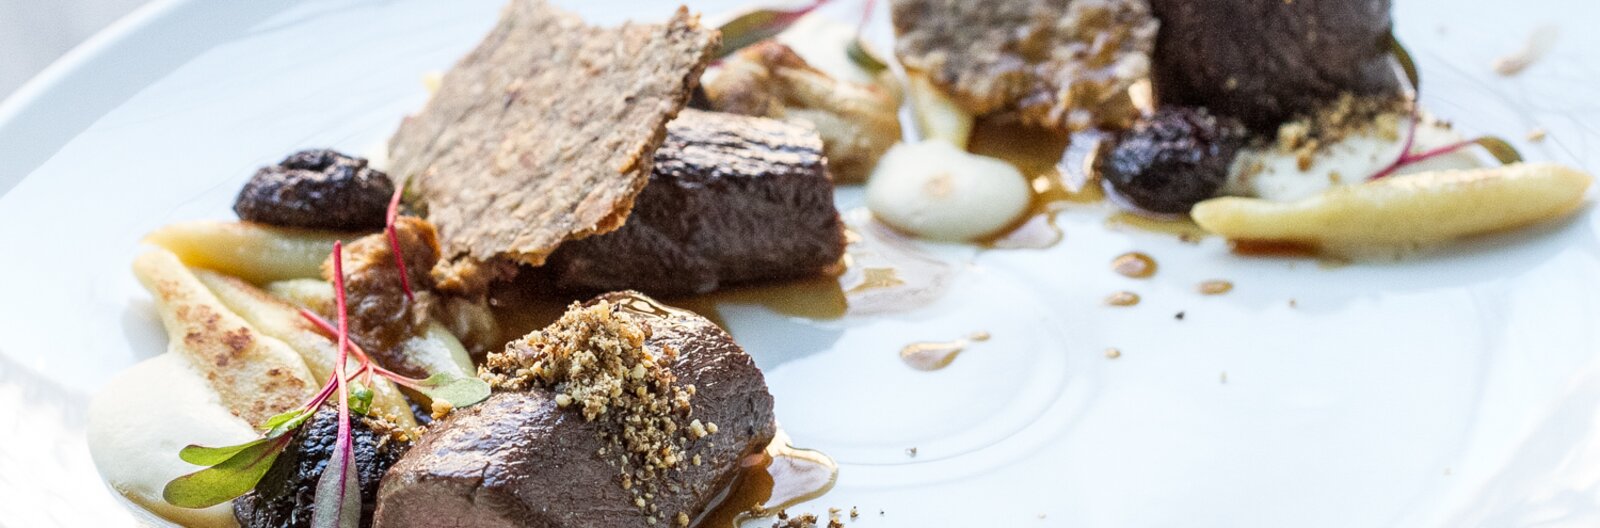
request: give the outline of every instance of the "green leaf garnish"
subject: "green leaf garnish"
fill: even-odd
[[[179,477],[167,483],[163,490],[163,499],[170,504],[185,508],[204,508],[223,503],[250,491],[271,467],[276,458],[286,447],[292,437],[282,436],[272,439],[265,438],[242,445],[225,459],[205,469]],[[190,452],[195,459],[208,460],[231,448],[219,448],[210,451],[203,448],[198,452]]]
[[[722,34],[722,44],[714,57],[719,59],[726,57],[744,48],[777,35],[785,30],[796,21],[822,4],[824,0],[815,2],[807,7],[791,10],[769,9],[756,9],[742,14],[718,27]]]
[[[1503,164],[1507,165],[1521,162],[1523,159],[1519,151],[1507,141],[1499,137],[1493,136],[1485,136],[1471,140],[1471,142],[1478,145],[1483,148]]]
[[[340,427],[334,451],[318,481],[314,495],[312,528],[354,528],[360,525],[361,509],[361,496],[350,436],[348,422]]]
[[[370,388],[359,384],[352,387],[349,402],[350,412],[360,415],[366,415],[370,414],[371,407],[374,393]]]
[[[180,459],[191,464],[202,466],[215,466],[233,457],[242,451],[271,440],[267,438],[260,438],[255,440],[237,445],[220,447],[208,447],[191,444],[181,449],[179,453]]]
[[[480,378],[464,376],[454,373],[440,372],[433,375],[420,383],[416,388],[432,400],[446,402],[454,408],[462,408],[481,402],[489,396],[491,391],[490,386]]]
[[[1420,79],[1418,69],[1412,57],[1408,51],[1398,39],[1392,31],[1387,35],[1385,44],[1389,51],[1395,58],[1406,75],[1414,91],[1420,91]]]
[[[859,37],[852,40],[847,47],[847,54],[851,61],[869,72],[875,74],[888,69],[888,65],[877,57],[870,51],[866,48]]]

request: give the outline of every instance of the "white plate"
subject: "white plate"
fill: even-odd
[[[832,453],[842,464],[834,492],[800,510],[860,507],[852,526],[1593,526],[1600,521],[1600,238],[1592,211],[1556,225],[1473,241],[1436,255],[1392,263],[1325,268],[1310,261],[1236,258],[1215,240],[1189,246],[1160,235],[1106,230],[1103,209],[1078,209],[1062,217],[1067,241],[1047,251],[929,250],[954,265],[948,295],[920,310],[823,322],[780,316],[757,306],[731,307],[723,316],[766,371],[782,421],[797,443]],[[446,68],[491,25],[501,0],[362,0],[213,2],[160,0],[68,56],[0,108],[0,504],[0,522],[9,526],[119,526],[135,522],[97,479],[81,439],[85,401],[113,373],[164,349],[159,323],[127,268],[142,234],[171,220],[230,217],[231,198],[251,170],[300,147],[329,146],[360,153],[385,138],[401,116],[424,102],[423,73]],[[1399,33],[1421,64],[1425,104],[1466,131],[1510,137],[1528,157],[1600,169],[1596,84],[1600,82],[1600,3],[1587,0],[1525,2],[1400,0]],[[951,339],[979,329],[993,333],[940,372],[913,372],[898,364],[897,350],[910,341]],[[1542,26],[1561,29],[1551,53],[1518,77],[1496,77],[1488,64]],[[663,18],[672,7],[662,2],[580,2],[563,2],[596,22]],[[1157,256],[1162,272],[1146,282],[1120,278],[1107,268],[1111,257],[1134,248]],[[1121,288],[1138,291],[1146,301],[1135,308],[1105,309],[1100,299]],[[1194,285],[1212,277],[1235,281],[1233,294],[1202,298]],[[859,7],[843,1],[828,12],[851,20]],[[1550,132],[1542,144],[1521,140],[1536,125]],[[737,5],[720,0],[696,6],[711,14]],[[890,30],[880,14],[870,32],[883,41]],[[1121,348],[1122,358],[1108,361],[1105,348]]]

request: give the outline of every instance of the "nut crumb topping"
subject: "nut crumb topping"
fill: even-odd
[[[653,501],[660,475],[693,460],[686,452],[690,438],[697,440],[716,432],[716,425],[689,419],[692,387],[679,384],[668,366],[676,359],[676,351],[664,346],[657,352],[645,346],[653,330],[640,316],[624,311],[622,305],[603,300],[589,305],[574,304],[555,324],[509,344],[503,352],[490,354],[480,375],[498,390],[548,389],[555,392],[553,399],[558,407],[579,411],[586,421],[597,422],[607,446],[600,457],[619,469],[621,486],[635,495],[635,505],[646,514],[650,524],[669,519],[683,525],[688,513],[660,515]]]

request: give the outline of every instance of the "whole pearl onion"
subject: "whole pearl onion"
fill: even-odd
[[[927,140],[919,143],[896,145],[881,158],[867,184],[867,205],[877,219],[895,228],[922,238],[944,241],[968,241],[992,235],[1013,224],[1028,210],[1032,197],[1029,182],[1015,167],[998,159],[971,154],[940,140]]]

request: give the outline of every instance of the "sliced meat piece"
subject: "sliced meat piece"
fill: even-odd
[[[1136,111],[1127,102],[1127,87],[1147,75],[1158,26],[1146,0],[892,0],[898,57],[908,70],[921,71],[974,115],[1009,114],[1026,124],[1062,130],[1080,130],[1099,123],[1131,121]]]
[[[1346,92],[1362,96],[1399,96],[1401,87],[1384,40],[1391,29],[1390,0],[1301,0],[1291,1],[1231,0],[1150,0],[1161,25],[1151,78],[1160,103],[1207,107],[1214,112],[1237,118],[1260,134],[1272,134],[1282,122],[1299,115],[1307,115]]]
[[[761,118],[687,110],[668,126],[668,140],[655,152],[654,172],[623,227],[615,232],[565,243],[553,254],[546,267],[559,288],[586,291],[637,289],[653,295],[704,293],[729,284],[818,274],[837,264],[845,249],[843,226],[833,202],[833,190],[818,134],[807,127]]]
[[[243,528],[306,528],[311,527],[316,486],[334,450],[338,426],[338,412],[325,406],[295,433],[291,444],[281,453],[253,491],[234,500],[235,517]],[[409,444],[389,437],[389,432],[377,432],[366,420],[356,419],[351,422],[351,436],[362,500],[362,527],[371,526],[379,482],[386,471],[398,460]]]
[[[666,124],[683,106],[719,42],[719,33],[682,9],[665,24],[627,24],[614,28],[595,28],[541,0],[511,0],[500,21],[482,43],[444,76],[438,91],[421,112],[405,121],[390,141],[391,174],[411,184],[443,240],[445,277],[471,277],[477,274],[447,268],[483,266],[499,259],[537,266],[563,241],[619,228],[650,173],[651,155],[665,135]]]
[[[655,303],[639,294],[617,293],[597,298],[617,306],[648,327],[645,345],[652,354],[677,357],[669,367],[679,383],[697,387],[689,401],[691,418],[716,425],[714,434],[688,443],[687,456],[698,457],[699,464],[685,462],[660,474],[653,504],[657,509],[655,522],[635,502],[635,494],[624,488],[617,460],[622,455],[602,440],[604,421],[586,421],[580,405],[560,407],[548,389],[498,392],[479,405],[456,411],[434,425],[385,477],[379,493],[376,526],[387,528],[545,527],[642,528],[678,525],[677,512],[693,519],[732,481],[742,459],[764,448],[774,436],[773,402],[760,371],[729,335],[703,317]]]

